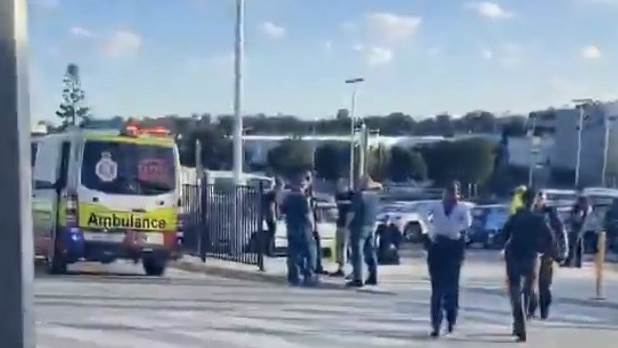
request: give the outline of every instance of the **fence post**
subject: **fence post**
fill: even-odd
[[[264,191],[262,182],[259,182],[258,197],[258,201],[259,205],[258,212],[259,215],[258,220],[257,243],[257,262],[259,271],[264,272],[265,270],[264,254],[266,247],[265,240],[264,225],[264,212],[263,195]]]
[[[600,231],[597,235],[597,252],[594,256],[595,278],[595,295],[594,299],[599,300],[604,300],[603,287],[603,275],[605,259],[606,249],[606,231]]]

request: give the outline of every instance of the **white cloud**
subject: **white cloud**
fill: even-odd
[[[73,26],[75,27],[70,28],[70,34],[74,37],[82,39],[87,39],[95,37],[95,34],[91,31],[82,27],[77,26]]]
[[[118,30],[103,42],[103,51],[108,57],[115,58],[135,55],[140,50],[142,43],[142,37],[133,31],[125,30]]]
[[[496,20],[499,19],[505,19],[513,17],[514,15],[513,13],[507,10],[496,3],[487,1],[482,1],[478,2],[470,2],[465,4],[465,7],[474,11],[479,15],[487,18]]]
[[[422,23],[422,18],[414,16],[404,16],[391,13],[380,12],[378,13],[373,13],[367,16],[367,26],[370,39],[387,45],[393,45],[399,43],[408,39],[414,35]]]
[[[394,54],[392,50],[387,48],[379,47],[372,47],[367,50],[366,54],[367,64],[371,66],[378,66],[385,65],[391,62],[394,58]]]
[[[503,67],[510,68],[518,66],[522,64],[524,59],[524,55],[523,48],[519,44],[513,43],[504,43],[499,46],[495,48],[485,48],[481,49],[481,55],[484,59],[494,61]]]
[[[581,54],[582,58],[587,59],[596,59],[601,58],[602,54],[601,50],[596,46],[592,45],[583,48],[581,52]]]
[[[260,24],[260,28],[263,33],[270,38],[276,40],[284,38],[286,34],[286,28],[283,27],[272,22],[267,21]]]
[[[386,65],[393,61],[394,57],[394,53],[392,49],[384,47],[376,46],[366,46],[362,44],[356,44],[353,46],[353,50],[360,53],[368,66],[379,66]]]

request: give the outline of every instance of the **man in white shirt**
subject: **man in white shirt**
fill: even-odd
[[[427,260],[431,282],[431,323],[432,327],[431,336],[438,338],[445,313],[448,325],[447,330],[450,334],[454,329],[457,319],[460,271],[464,257],[465,242],[464,234],[471,225],[471,216],[469,208],[465,204],[459,203],[459,183],[453,182],[444,192],[442,201],[431,206],[429,212],[432,216],[432,222],[428,234],[429,242]]]

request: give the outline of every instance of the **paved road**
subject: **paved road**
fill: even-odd
[[[422,280],[411,284],[397,295],[334,290],[291,288],[261,283],[227,280],[173,270],[164,278],[129,277],[125,274],[141,273],[140,268],[132,265],[113,265],[110,270],[119,273],[114,275],[86,274],[52,278],[41,275],[35,282],[38,348],[97,348],[101,347],[152,348],[187,348],[222,347],[231,348],[378,347],[418,347],[427,345],[427,285]],[[532,322],[529,347],[581,347],[592,342],[599,346],[610,346],[618,340],[618,313],[614,309],[561,304],[553,312],[555,319],[545,323]],[[508,335],[510,324],[506,299],[500,296],[464,290],[462,301],[463,310],[458,334],[430,344],[436,347],[495,347],[495,343],[507,343],[513,341]]]

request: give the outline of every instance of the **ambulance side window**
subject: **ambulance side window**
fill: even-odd
[[[67,141],[63,141],[61,146],[60,161],[60,166],[59,170],[58,179],[60,186],[60,188],[65,188],[68,182],[68,178],[69,162],[71,154],[71,143]]]
[[[59,150],[59,143],[52,140],[45,140],[47,141],[42,141],[38,144],[36,154],[33,172],[34,186],[35,189],[52,189],[57,179],[57,169]]]

